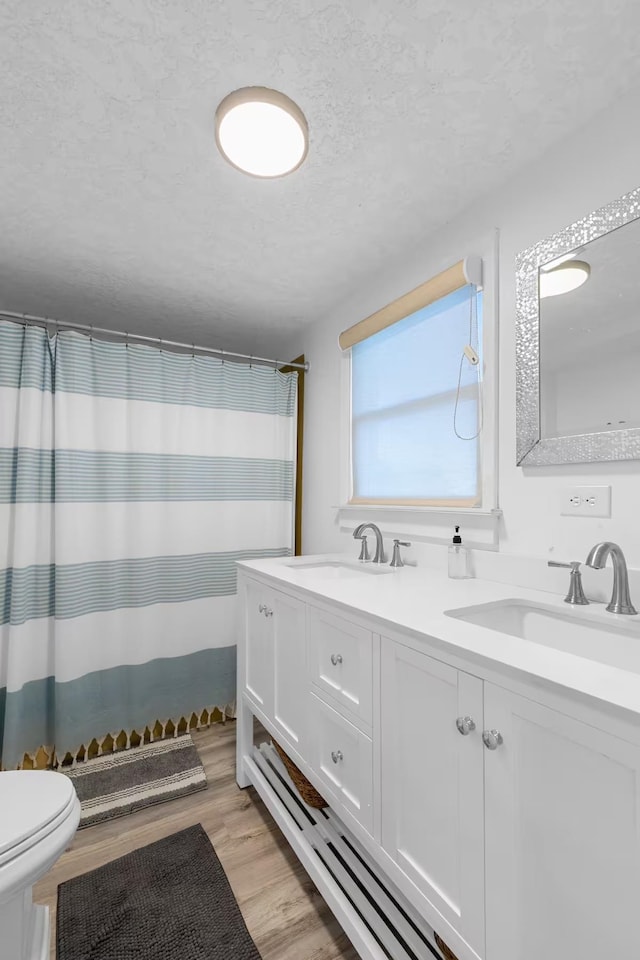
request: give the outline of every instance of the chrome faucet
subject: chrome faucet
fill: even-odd
[[[356,539],[362,539],[364,530],[369,529],[373,532],[376,538],[376,548],[373,560],[374,563],[384,563],[385,561],[383,537],[377,525],[373,523],[362,523],[354,530],[353,537]]]
[[[605,610],[618,614],[636,615],[637,611],[630,600],[627,565],[621,548],[615,543],[606,541],[598,544],[592,548],[586,560],[586,564],[595,569],[601,569],[605,567],[608,555],[611,556],[614,574],[612,598]]]

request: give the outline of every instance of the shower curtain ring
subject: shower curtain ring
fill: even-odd
[[[251,371],[252,368],[252,361],[253,357],[254,356],[250,355],[249,360],[250,360],[249,365]]]
[[[223,366],[225,361],[224,355],[224,351],[223,349],[219,349],[219,353],[221,358],[221,362]]]
[[[195,345],[196,344],[192,343],[192,359],[195,359]]]
[[[129,346],[129,333],[127,330],[125,333],[125,346],[127,350]]]
[[[162,338],[158,338],[159,340],[159,352],[162,353],[162,346],[163,342]]]
[[[90,325],[90,343],[94,342],[93,341],[93,325]]]

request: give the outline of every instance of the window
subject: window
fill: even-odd
[[[480,450],[479,437],[482,425],[481,392],[482,296],[472,284],[467,284],[353,345],[351,360],[351,433],[352,503],[473,506],[481,501]],[[470,345],[481,361],[475,366],[464,352],[466,345]]]

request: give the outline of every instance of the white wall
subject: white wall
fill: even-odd
[[[340,498],[340,353],[337,342],[339,332],[470,252],[469,241],[498,227],[500,232],[499,433],[499,504],[504,513],[500,531],[500,550],[510,555],[583,559],[591,545],[604,538],[620,542],[632,566],[640,567],[640,462],[523,469],[515,466],[515,300],[514,257],[521,250],[640,184],[640,131],[636,122],[638,94],[626,99],[550,151],[517,177],[467,211],[419,248],[408,251],[322,321],[301,331],[299,345],[311,363],[306,395],[304,509],[304,553],[354,549],[338,526],[336,508]],[[612,518],[605,520],[559,516],[559,497],[563,489],[582,480],[586,483],[609,483],[613,486]]]

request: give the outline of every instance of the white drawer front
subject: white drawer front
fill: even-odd
[[[370,631],[342,618],[312,607],[309,610],[309,664],[311,681],[338,703],[369,726],[372,721],[372,635]]]
[[[372,833],[372,790],[373,786],[372,761],[372,741],[352,724],[311,692],[310,696],[311,756],[311,766],[328,788],[334,799],[338,800],[368,832]]]

